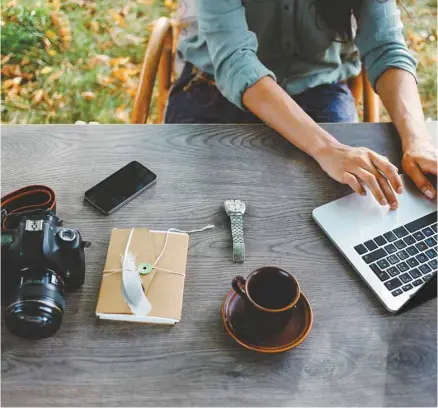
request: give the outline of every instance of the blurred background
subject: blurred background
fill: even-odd
[[[161,16],[173,16],[177,8],[177,0],[1,0],[1,98],[1,123],[33,124],[42,123],[73,123],[78,120],[89,122],[94,121],[101,123],[128,123],[138,82],[142,62],[151,30],[151,22]],[[418,73],[421,96],[426,119],[437,120],[437,0],[404,0],[401,9],[404,25],[405,38],[412,53],[419,61]],[[390,120],[382,108],[381,121]]]

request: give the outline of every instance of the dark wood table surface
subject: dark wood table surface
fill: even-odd
[[[263,125],[160,125],[154,126],[58,125],[52,126],[3,126],[1,140],[2,194],[32,183],[44,183],[55,189],[58,199],[57,213],[67,225],[77,227],[92,245],[86,252],[86,281],[81,289],[66,296],[66,311],[61,329],[54,337],[34,342],[14,337],[2,325],[2,406],[15,406],[437,406],[437,304],[435,299],[397,316],[390,315],[373,295],[311,218],[311,209],[351,192],[348,187],[338,184],[323,173],[315,162]],[[120,322],[97,321],[94,312],[111,229],[117,227],[145,226],[154,229],[194,229],[210,223],[217,225],[215,230],[191,236],[182,320],[173,328]],[[226,334],[220,319],[221,303],[234,275],[245,275],[263,265],[279,265],[295,275],[314,310],[314,325],[307,340],[295,350],[278,355],[263,355],[242,348]],[[90,187],[131,160],[140,160],[159,175],[155,186],[109,217],[101,215],[83,203],[83,194]],[[397,134],[391,124],[325,125],[334,136],[349,144],[367,146],[388,157],[398,165],[401,155]],[[247,261],[242,265],[233,265],[229,221],[222,208],[223,200],[236,197],[246,201],[245,230]],[[430,131],[436,133],[436,123],[429,123]]]

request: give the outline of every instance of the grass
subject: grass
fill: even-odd
[[[1,6],[2,14],[1,47],[2,77],[2,103],[1,110],[3,123],[73,123],[78,120],[106,123],[128,123],[130,111],[137,86],[140,69],[150,32],[150,23],[159,16],[172,14],[176,7],[177,0],[4,0]],[[426,118],[437,119],[437,80],[436,69],[437,55],[436,0],[404,0],[405,9],[402,13],[405,26],[405,37],[409,47],[419,62],[418,73],[420,91]],[[388,120],[388,115],[384,112],[381,120]]]
[[[123,0],[99,1],[79,0],[49,1],[13,0],[2,4],[2,30],[1,34],[2,72],[2,121],[12,123],[73,123],[78,120],[106,123],[126,123],[129,119],[129,112],[138,82],[138,78],[150,31],[150,22],[164,14],[169,14],[174,4],[168,1],[131,1]]]

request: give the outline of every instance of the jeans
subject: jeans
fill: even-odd
[[[220,92],[216,86],[212,77],[197,70],[187,62],[180,77],[173,86],[170,92],[165,115],[165,123],[173,124],[180,123],[213,123],[217,124],[234,123],[261,123],[260,119],[251,112],[242,110],[227,100]],[[293,96],[294,101],[315,121],[321,123],[346,122],[358,122],[358,117],[354,99],[348,86],[343,82],[318,86],[307,90],[300,94]]]

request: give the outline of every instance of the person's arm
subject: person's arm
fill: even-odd
[[[389,0],[382,2],[375,0],[364,0],[358,16],[358,30],[355,42],[360,51],[362,59],[366,67],[371,84],[381,98],[400,136],[404,154],[402,162],[403,169],[413,180],[419,189],[429,198],[435,198],[435,190],[423,173],[437,174],[437,161],[436,150],[432,144],[424,122],[424,117],[416,83],[416,60],[409,52],[403,37],[403,27],[395,0]]]
[[[248,29],[245,13],[245,9],[242,5],[242,0],[197,0],[199,32],[206,40],[208,49],[213,66],[216,84],[222,95],[241,109],[246,109],[242,104],[242,95],[245,90],[267,75],[275,80],[275,75],[261,63],[256,54],[258,47],[258,42],[255,34]]]
[[[432,174],[437,175],[437,169],[438,165],[437,156],[437,150],[433,143],[425,125],[424,116],[416,83],[414,77],[409,73],[405,71],[397,69],[388,69],[377,81],[376,89],[382,100],[393,122],[397,129],[401,139],[403,151],[402,168],[409,175],[420,190],[428,197],[432,199],[436,197],[436,192],[430,181],[426,178],[425,174]]]
[[[293,144],[314,158],[326,173],[339,182],[348,185],[356,192],[362,195],[366,194],[363,184],[367,186],[380,204],[385,205],[389,204],[393,209],[397,208],[397,200],[390,184],[397,193],[402,193],[402,185],[396,169],[386,158],[366,148],[351,147],[341,143],[311,119],[291,97],[277,84],[270,78],[263,78],[244,92],[243,102],[246,107],[272,128],[277,131]]]
[[[387,181],[388,178],[395,190],[401,193],[401,181],[394,166],[385,158],[365,148],[352,148],[340,143],[311,119],[276,82],[274,74],[259,61],[256,54],[258,45],[256,36],[248,28],[244,9],[241,0],[198,0],[198,12],[199,30],[206,39],[208,48],[213,65],[217,87],[226,98],[242,109],[248,109],[294,144],[315,158],[324,170],[333,178],[342,183],[350,185],[353,190],[361,194],[366,194],[363,184],[367,185],[381,205],[390,204],[392,208],[397,208],[397,200]]]

